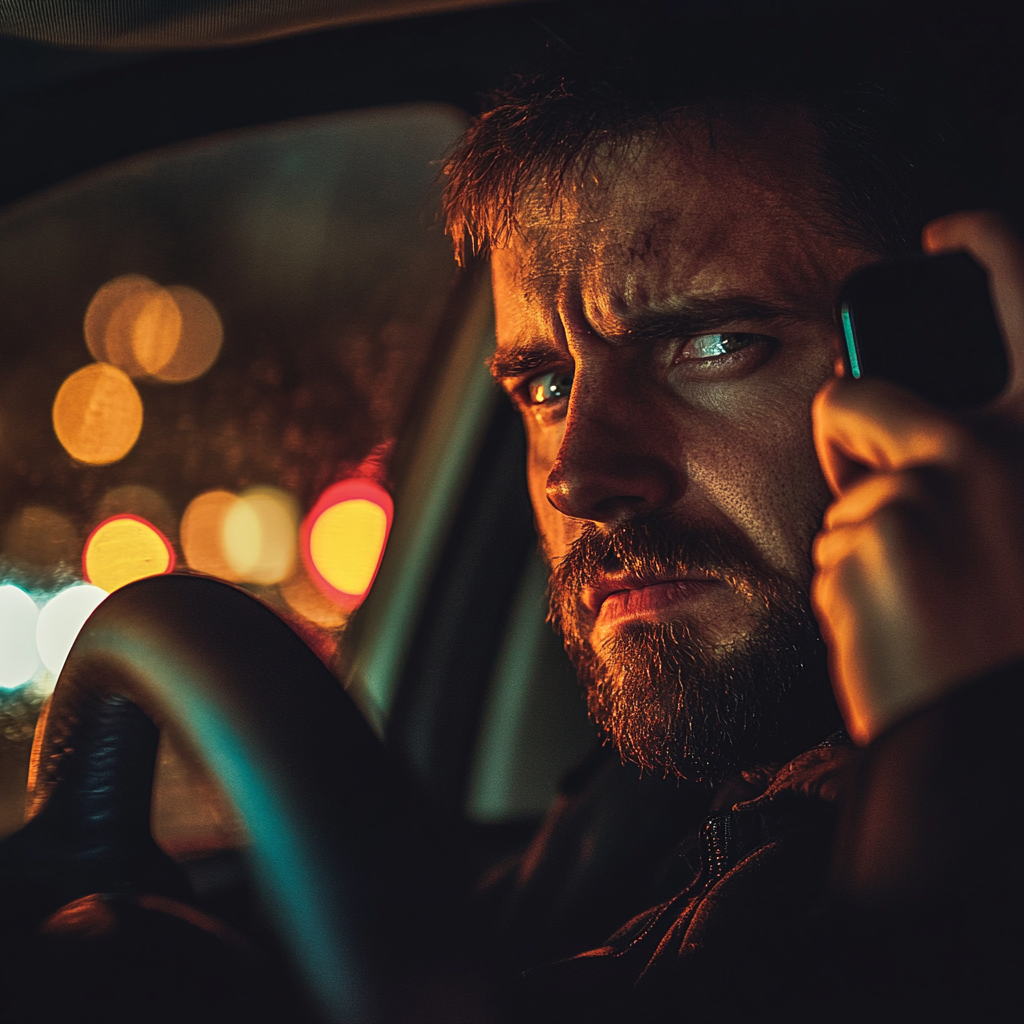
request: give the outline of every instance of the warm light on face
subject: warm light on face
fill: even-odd
[[[135,580],[171,572],[174,566],[174,554],[172,546],[159,530],[142,518],[131,515],[119,515],[111,518],[97,526],[86,542],[83,557],[83,569],[88,582],[109,593]]]
[[[4,584],[0,589],[0,688],[8,689],[20,686],[31,680],[39,667],[39,659],[36,646],[36,629],[39,612],[32,598],[18,587]]]
[[[303,558],[311,578],[324,593],[343,607],[354,608],[363,600],[372,585],[384,553],[393,513],[392,499],[380,486],[370,480],[349,480],[334,485],[324,493],[303,524],[302,539]]]
[[[104,590],[87,584],[81,584],[70,587],[59,593],[46,604],[39,613],[36,629],[36,646],[42,662],[51,673],[58,676],[84,623],[96,608],[108,596]]]
[[[142,400],[126,373],[107,363],[95,363],[74,372],[61,385],[53,405],[53,426],[59,441],[71,456],[81,462],[93,465],[109,464],[122,458],[131,450],[141,431],[143,419]]]

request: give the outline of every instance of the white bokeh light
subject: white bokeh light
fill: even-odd
[[[0,688],[11,689],[23,685],[32,679],[39,667],[36,640],[36,630],[39,611],[33,600],[26,592],[11,584],[0,585]]]
[[[39,656],[46,667],[55,676],[59,674],[74,642],[85,622],[98,605],[108,596],[106,591],[88,584],[81,584],[67,588],[56,595],[40,610],[36,631],[36,643]]]

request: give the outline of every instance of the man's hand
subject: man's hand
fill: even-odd
[[[813,604],[830,650],[833,683],[851,736],[859,743],[867,743],[896,721],[987,669],[1024,655],[1024,246],[998,217],[989,213],[960,213],[930,223],[923,234],[926,252],[965,250],[988,270],[997,314],[1009,355],[1010,381],[1006,392],[982,413],[954,416],[885,381],[831,380],[816,397],[813,412],[815,442],[823,471],[835,496],[814,546]],[[970,339],[964,339],[964,362],[971,358]]]

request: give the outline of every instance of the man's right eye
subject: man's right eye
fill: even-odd
[[[543,373],[531,378],[526,385],[526,389],[529,405],[540,405],[568,397],[573,383],[573,373],[557,370]]]

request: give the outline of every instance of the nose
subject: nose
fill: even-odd
[[[682,466],[682,452],[673,451],[673,432],[658,413],[657,402],[626,387],[622,376],[607,380],[577,371],[571,393],[562,439],[546,480],[546,500],[564,516],[612,525],[671,504],[683,493],[685,476]]]

